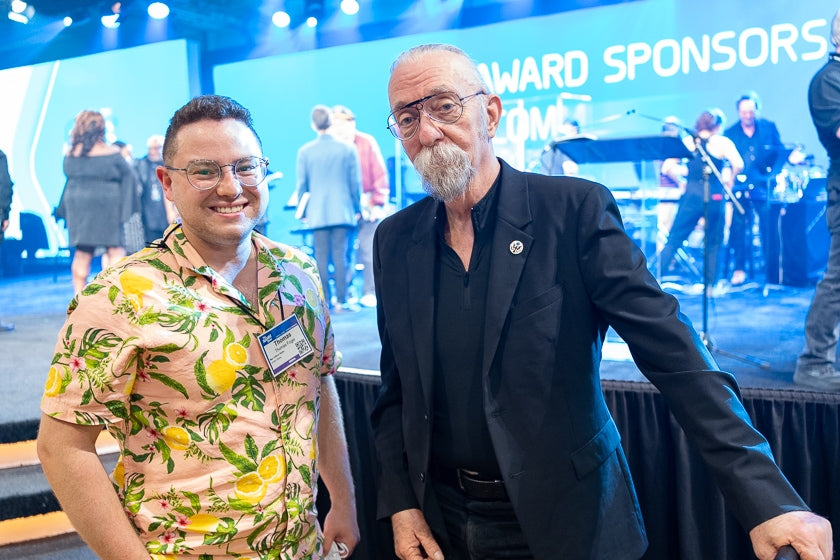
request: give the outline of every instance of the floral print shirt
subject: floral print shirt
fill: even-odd
[[[144,249],[99,274],[70,304],[68,317],[58,339],[41,406],[44,413],[67,422],[103,426],[120,442],[121,456],[112,478],[120,500],[153,558],[220,558],[299,559],[320,558],[323,541],[316,515],[316,436],[321,377],[335,372],[336,362],[333,338],[315,262],[299,250],[275,243],[254,232],[251,240],[257,253],[258,301],[252,306],[238,290],[205,264],[177,225],[172,225],[160,247]],[[294,314],[315,352],[276,375],[269,369],[257,336]]]

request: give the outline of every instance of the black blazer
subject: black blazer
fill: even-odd
[[[612,560],[640,558],[648,543],[618,432],[604,400],[598,371],[605,332],[610,324],[627,343],[638,367],[662,392],[695,448],[702,454],[728,500],[729,506],[746,529],[787,510],[808,509],[773,462],[767,442],[750,424],[733,376],[720,370],[672,296],[663,292],[647,269],[643,254],[625,232],[615,200],[604,186],[581,179],[521,173],[502,163],[498,210],[493,241],[484,340],[483,373],[484,411],[494,448],[514,509],[536,558],[600,558]],[[381,389],[372,416],[380,468],[378,513],[381,518],[411,507],[421,507],[433,530],[442,531],[440,516],[429,486],[433,373],[433,280],[436,245],[434,224],[437,202],[428,197],[381,222],[374,239],[374,264],[381,343]],[[513,243],[522,243],[522,252],[512,250]]]

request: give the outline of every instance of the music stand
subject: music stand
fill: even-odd
[[[577,137],[570,141],[564,141],[557,147],[578,164],[598,164],[624,162],[638,162],[662,160],[670,158],[682,158],[689,157],[691,153],[679,137],[663,135],[649,136],[625,137],[596,139],[583,137]],[[642,230],[643,244],[645,235],[643,222]],[[645,201],[640,200],[643,210]]]

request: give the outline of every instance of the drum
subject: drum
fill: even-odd
[[[777,202],[791,204],[798,202],[801,199],[810,179],[809,171],[809,167],[804,165],[794,165],[786,164],[781,171],[776,176],[776,183],[771,194],[771,200]]]

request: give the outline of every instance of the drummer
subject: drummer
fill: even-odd
[[[744,215],[734,211],[729,234],[729,242],[734,262],[734,267],[730,282],[735,287],[747,281],[746,268],[747,259],[751,257],[753,223],[758,219],[760,237],[765,266],[764,275],[764,284],[778,284],[780,280],[779,238],[777,225],[781,205],[772,203],[768,193],[773,187],[773,180],[786,161],[794,165],[801,163],[806,156],[800,149],[788,150],[782,144],[778,129],[773,121],[758,117],[760,101],[756,92],[749,92],[740,96],[736,102],[739,121],[725,130],[724,134],[734,142],[745,163],[745,170],[736,180],[733,191],[744,209]]]

